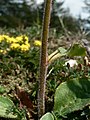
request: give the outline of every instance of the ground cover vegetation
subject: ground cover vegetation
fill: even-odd
[[[40,65],[40,51],[42,44],[42,40],[41,36],[42,30],[42,24],[43,8],[44,4],[37,6],[35,1],[30,1],[28,5],[26,1],[19,3],[17,3],[10,1],[3,0],[0,5],[0,10],[1,14],[0,19],[0,27],[1,25],[0,32],[0,120],[37,120],[39,115],[38,114],[38,85]],[[47,46],[48,48],[48,52],[47,63],[48,67],[46,76],[46,81],[45,100],[45,108],[44,115],[40,116],[39,120],[90,120],[90,57],[87,51],[86,46],[84,46],[83,40],[87,39],[89,42],[89,31],[82,29],[81,22],[83,22],[73,18],[67,11],[62,8],[63,2],[59,3],[53,2],[52,7],[51,19],[50,26],[48,42]],[[59,11],[61,14],[61,16],[58,16]],[[73,60],[76,62],[71,63]]]

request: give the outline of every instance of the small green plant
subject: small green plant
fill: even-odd
[[[85,107],[89,105],[90,101],[90,97],[89,93],[90,89],[89,88],[90,84],[90,80],[89,71],[90,70],[89,65],[88,63],[84,61],[84,67],[82,64],[78,64],[78,66],[73,69],[68,66],[66,72],[68,73],[64,73],[62,78],[60,79],[66,79],[65,81],[61,80],[64,81],[58,85],[57,83],[56,91],[54,97],[54,114],[51,113],[51,117],[53,114],[53,117],[49,119],[52,120],[56,120],[69,119],[68,114],[73,113],[76,111],[84,110]],[[53,53],[50,56],[49,60],[52,60],[49,63],[55,60],[59,57],[61,57],[66,55],[71,57],[78,56],[84,56],[86,55],[86,51],[84,47],[78,44],[74,44],[70,49],[66,51],[65,49],[61,48],[59,50],[59,51],[57,50]],[[44,117],[44,120],[48,117],[48,115],[47,113]],[[41,120],[43,118],[42,116]],[[74,119],[76,120],[75,117]],[[68,80],[67,78],[68,76]],[[60,50],[61,49],[61,52]]]
[[[13,106],[14,108],[14,105],[13,101],[10,100],[10,99],[6,97],[0,96],[0,117],[9,118],[15,118],[13,119],[17,118],[17,115],[16,114],[12,112],[8,112],[8,110],[10,110]]]

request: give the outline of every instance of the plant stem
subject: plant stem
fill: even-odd
[[[41,52],[40,59],[40,71],[39,82],[38,97],[38,118],[40,118],[45,112],[45,91],[46,81],[47,67],[48,67],[47,65],[47,61],[48,55],[47,50],[48,36],[49,30],[50,16],[51,12],[52,0],[45,0],[44,3],[45,1],[44,5],[45,5],[44,9],[44,13],[43,18],[44,16],[43,21],[42,36],[42,44],[40,54]]]

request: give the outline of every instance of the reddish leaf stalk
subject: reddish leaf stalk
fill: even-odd
[[[42,37],[42,44],[40,54],[41,52],[40,59],[40,70],[39,83],[38,98],[38,118],[40,118],[45,112],[45,91],[46,81],[47,67],[48,67],[47,64],[47,59],[48,55],[47,50],[48,36],[49,30],[50,16],[51,12],[52,0],[45,0],[45,5],[43,22]]]

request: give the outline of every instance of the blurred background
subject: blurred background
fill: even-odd
[[[0,27],[13,28],[24,28],[32,26],[38,24],[36,25],[41,25],[42,23],[43,10],[43,6],[44,0],[0,0]],[[88,0],[74,0],[76,1],[70,0],[54,0],[53,2],[53,6],[52,13],[51,22],[50,26],[55,28],[60,31],[60,22],[59,18],[62,18],[64,22],[65,27],[69,30],[71,31],[75,31],[81,26],[85,28],[83,29],[90,29],[89,27],[90,23],[90,1]]]

